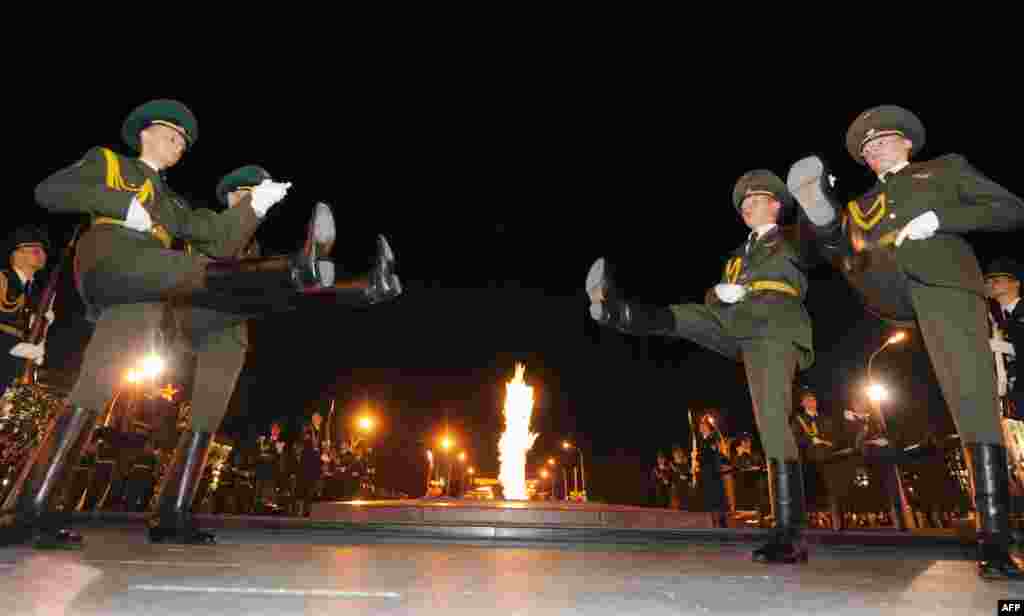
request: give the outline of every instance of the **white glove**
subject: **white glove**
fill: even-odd
[[[274,182],[272,180],[266,179],[251,190],[251,200],[252,206],[258,217],[263,217],[270,207],[282,200],[291,186],[291,182],[283,183]]]
[[[927,211],[908,222],[898,234],[894,242],[896,246],[900,246],[905,239],[922,240],[932,237],[939,228],[939,220],[934,211]]]
[[[45,343],[42,343],[34,345],[26,342],[21,342],[14,346],[10,351],[11,355],[19,358],[35,360],[37,364],[41,365],[45,354]]]
[[[990,339],[990,347],[993,352],[998,352],[1009,355],[1015,355],[1015,350],[1013,344],[1006,341],[992,338],[994,339]]]
[[[55,314],[51,307],[44,315],[49,325],[52,325],[55,319]],[[35,312],[30,315],[29,324],[29,328],[33,327],[36,316]]]
[[[742,285],[727,283],[720,283],[714,286],[714,292],[721,301],[731,304],[735,303],[743,299],[747,293],[746,288]]]
[[[125,218],[125,226],[134,230],[142,232],[149,232],[153,226],[152,218],[148,212],[139,202],[137,196],[132,199]]]
[[[595,321],[602,322],[605,316],[605,308],[603,303],[599,302],[595,302],[590,304],[590,313],[592,317]]]

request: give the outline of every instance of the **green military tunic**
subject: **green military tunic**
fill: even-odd
[[[260,221],[248,201],[220,213],[204,209],[191,210],[165,183],[160,175],[139,159],[125,157],[104,148],[94,148],[76,163],[46,178],[36,189],[37,201],[52,212],[90,214],[95,222],[79,241],[76,259],[76,280],[83,297],[99,314],[92,340],[86,349],[81,373],[69,399],[84,408],[99,409],[110,399],[124,372],[153,347],[153,336],[165,318],[164,300],[178,297],[180,291],[198,283],[210,258],[237,254],[248,242]],[[223,359],[234,352],[226,348],[225,333],[243,320],[245,316],[185,305],[177,307],[187,342],[200,355],[198,373],[215,373],[226,368],[235,371],[234,362]],[[225,411],[204,405],[205,412],[195,400],[203,398],[206,385],[198,378],[194,392],[193,430],[213,431]],[[138,232],[121,225],[134,198],[146,208],[155,224],[152,232]],[[197,249],[194,253],[172,248],[176,241],[186,241]]]
[[[794,242],[787,240],[780,227],[776,226],[754,242],[748,254],[746,243],[738,247],[726,261],[721,282],[745,285],[750,289],[744,299],[734,304],[727,304],[718,300],[713,290],[709,290],[704,304],[683,304],[669,306],[675,318],[675,331],[669,335],[687,339],[716,352],[744,363],[757,422],[767,457],[782,460],[798,460],[798,450],[787,421],[793,402],[792,384],[796,371],[808,368],[813,362],[812,330],[810,318],[803,303],[808,287],[804,260]]]
[[[822,246],[854,288],[864,297],[869,308],[883,318],[904,324],[917,322],[941,388],[963,442],[1001,444],[1001,429],[997,410],[994,360],[988,345],[988,320],[983,277],[975,254],[961,234],[974,231],[1007,231],[1024,225],[1024,201],[978,172],[960,155],[948,155],[933,160],[912,163],[876,183],[872,189],[846,206],[839,229],[821,236]],[[894,242],[896,235],[912,219],[931,210],[938,216],[939,228],[934,236],[921,240],[905,239],[898,248]]]

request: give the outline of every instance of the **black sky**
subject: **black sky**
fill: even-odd
[[[1024,194],[1017,154],[1021,133],[1017,101],[944,86],[779,88],[732,72],[676,66],[665,60],[611,64],[570,55],[542,60],[437,64],[414,56],[373,71],[365,67],[291,79],[266,89],[220,88],[210,77],[164,82],[159,88],[125,80],[90,89],[88,81],[35,80],[16,101],[10,141],[21,145],[15,174],[6,178],[12,221],[45,223],[56,238],[66,239],[75,220],[47,214],[32,202],[34,184],[96,145],[116,146],[124,114],[150,98],[175,97],[190,105],[200,121],[199,143],[169,175],[170,183],[197,206],[212,206],[218,177],[241,164],[258,163],[295,186],[264,222],[257,236],[268,250],[294,250],[315,200],[331,203],[341,229],[335,258],[354,272],[368,267],[377,232],[386,234],[395,250],[407,294],[392,304],[355,312],[322,309],[265,318],[254,325],[253,346],[225,427],[236,435],[264,429],[272,417],[297,418],[333,397],[350,410],[366,396],[386,420],[381,436],[410,451],[435,434],[446,412],[485,468],[493,468],[504,383],[520,360],[539,393],[534,428],[543,434],[535,451],[550,451],[563,435],[580,439],[596,456],[622,450],[642,456],[688,439],[686,407],[717,406],[728,410],[728,431],[752,429],[750,404],[741,367],[687,342],[632,338],[593,325],[581,286],[591,261],[603,255],[616,264],[626,294],[651,303],[701,301],[707,287],[717,281],[724,256],[747,235],[729,200],[734,181],[749,169],[767,167],[784,177],[790,163],[814,151],[832,163],[840,191],[849,197],[872,183],[868,173],[848,159],[842,142],[849,122],[865,107],[896,103],[918,112],[929,132],[922,159],[954,151],[1017,194]],[[885,339],[887,328],[868,315],[837,274],[824,265],[812,270],[808,305],[814,321],[818,363],[801,378],[819,388],[824,412],[839,412],[861,378],[868,354]],[[919,339],[876,359],[898,393],[891,406],[912,433],[931,423],[941,432],[952,432]],[[47,361],[73,371],[89,330],[72,295],[64,294]],[[1021,233],[970,237],[983,263],[996,256],[1017,253]]]

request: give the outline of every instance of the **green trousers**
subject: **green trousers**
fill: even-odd
[[[997,398],[994,357],[989,346],[989,330],[986,301],[976,294],[956,288],[929,286],[910,280],[908,284],[908,291],[922,338],[938,382],[959,434],[962,443],[1004,444]]]
[[[742,361],[744,365],[756,420],[766,457],[781,460],[799,460],[799,451],[788,420],[793,404],[793,383],[801,350],[789,339],[768,337],[742,338],[731,335],[709,307],[699,304],[685,304],[671,306],[675,318],[676,330],[669,335],[686,339],[725,356]]]
[[[223,313],[201,308],[182,307],[174,309],[180,323],[186,349],[195,355],[196,366],[193,389],[191,393],[193,430],[215,432],[221,423],[245,360],[244,316]],[[129,303],[109,306],[103,309],[92,337],[85,350],[81,372],[69,396],[72,403],[96,410],[104,408],[119,387],[123,386],[125,374],[143,357],[154,350],[155,333],[159,331],[164,317],[165,304],[159,303]]]

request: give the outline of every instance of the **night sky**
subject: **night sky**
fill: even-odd
[[[534,419],[538,455],[554,451],[561,438],[577,439],[594,459],[653,461],[655,450],[689,442],[686,408],[721,407],[727,434],[754,428],[742,366],[684,341],[636,338],[598,328],[589,318],[582,282],[593,259],[605,255],[616,267],[625,294],[648,303],[698,302],[718,279],[725,256],[748,234],[729,201],[733,184],[747,170],[765,167],[784,177],[791,162],[817,151],[830,162],[846,198],[868,188],[874,179],[847,157],[843,140],[848,123],[866,107],[889,102],[915,110],[929,131],[921,159],[955,151],[1015,193],[1024,194],[1017,161],[1019,102],[927,88],[799,93],[755,88],[752,80],[725,79],[706,71],[668,80],[657,63],[636,67],[574,64],[564,58],[527,69],[439,66],[415,60],[385,71],[344,74],[330,90],[299,81],[258,96],[192,84],[145,91],[135,83],[106,87],[101,95],[52,83],[35,87],[34,96],[15,101],[17,121],[11,141],[22,147],[16,174],[6,178],[12,222],[44,223],[58,242],[67,241],[75,218],[47,214],[32,201],[35,184],[98,144],[125,150],[118,138],[122,119],[134,106],[152,98],[180,98],[199,117],[199,143],[169,175],[170,184],[198,207],[215,207],[214,186],[221,175],[243,164],[263,164],[276,179],[294,182],[286,200],[272,209],[257,235],[267,252],[296,249],[315,200],[331,203],[340,228],[334,258],[350,272],[369,268],[377,232],[389,237],[406,293],[394,303],[356,311],[324,307],[254,320],[253,344],[224,428],[230,435],[253,436],[278,417],[297,429],[301,418],[335,398],[346,418],[368,399],[383,423],[376,437],[380,450],[417,459],[440,432],[446,413],[458,438],[484,473],[496,473],[504,384],[523,361],[537,397]],[[824,263],[812,269],[809,300],[818,362],[799,378],[817,388],[823,414],[839,416],[863,378],[867,356],[883,342],[890,329],[869,315],[836,272]],[[913,443],[928,426],[940,434],[954,432],[920,341],[913,333],[910,342],[886,350],[875,362],[894,391],[888,410],[896,431]],[[72,376],[90,330],[67,283],[46,355],[51,368]],[[1017,251],[1021,233],[970,236],[982,262]]]

